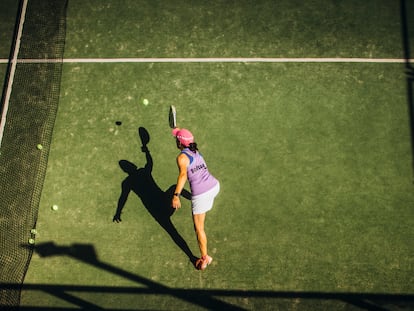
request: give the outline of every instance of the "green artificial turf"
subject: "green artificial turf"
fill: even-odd
[[[21,307],[145,310],[245,309],[250,310],[353,310],[381,307],[393,310],[413,300],[413,172],[406,83],[403,64],[318,63],[64,63],[59,106],[37,224],[36,246],[21,295]],[[308,1],[193,1],[190,6],[186,1],[72,1],[68,2],[66,58],[133,57],[373,57],[400,58],[404,55],[398,2],[386,1]],[[221,181],[221,192],[207,218],[206,226],[213,263],[205,272],[196,271],[183,251],[153,217],[135,193],[130,193],[119,225],[112,222],[121,190],[121,183],[127,176],[117,162],[127,160],[142,168],[147,163],[137,131],[142,126],[150,133],[149,149],[153,160],[152,178],[163,192],[177,181],[175,158],[178,152],[168,126],[169,104],[177,105],[179,125],[191,129],[211,171]],[[172,223],[195,255],[199,253],[192,224],[189,201],[184,201],[182,209],[172,215]],[[60,207],[56,212],[50,208],[55,203]],[[142,105],[143,99],[149,99],[149,106]]]
[[[13,39],[13,34],[18,6],[18,1],[10,0],[5,0],[0,2],[0,21],[1,19],[0,28],[0,58],[6,59],[9,57],[12,39]]]
[[[400,65],[322,64],[140,64],[64,65],[61,99],[38,222],[38,243],[52,242],[61,247],[84,243],[94,248],[99,261],[173,289],[194,289],[257,290],[335,293],[410,293],[412,289],[411,228],[413,224],[411,205],[413,201],[411,155],[404,81]],[[153,177],[161,189],[165,190],[176,181],[175,158],[177,151],[167,123],[168,106],[172,102],[178,107],[179,125],[191,128],[213,172],[221,181],[222,191],[212,212],[208,214],[206,225],[210,243],[210,252],[215,258],[211,267],[201,273],[194,270],[186,256],[147,211],[140,200],[132,193],[125,207],[121,224],[111,223],[125,174],[117,164],[122,158],[143,167],[146,163],[138,135],[138,127],[145,127],[151,136],[149,146],[154,162]],[[67,256],[41,258],[35,253],[25,282],[32,284],[54,284],[146,287],[145,282],[132,280]],[[172,216],[172,222],[196,255],[198,251],[192,228],[189,203]],[[190,307],[165,296],[149,295],[141,303],[172,303],[172,309]],[[120,299],[108,294],[95,303],[109,306]],[[33,292],[28,291],[21,297],[24,305],[33,303]],[[60,206],[58,213],[49,209],[54,203]],[[148,107],[141,104],[142,98],[150,99]],[[45,268],[53,272],[44,275]]]
[[[7,64],[0,64],[0,74],[4,79],[6,72],[7,68]],[[4,80],[2,78],[1,82],[4,84]]]
[[[402,57],[400,15],[398,2],[387,1],[364,1],[363,5],[358,1],[341,2],[337,1],[270,1],[266,0],[254,1],[195,1],[191,2],[179,0],[166,2],[156,1],[103,2],[98,0],[85,1],[71,0],[68,13],[67,57],[398,57]]]
[[[0,2],[0,21],[1,19],[0,28],[0,58],[4,59],[8,59],[10,53],[11,43],[12,41],[15,22],[17,7],[16,1],[10,0]],[[7,63],[3,64],[0,64],[0,84],[3,88],[7,67]]]

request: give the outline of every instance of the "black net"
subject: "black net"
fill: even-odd
[[[29,239],[36,237],[30,230],[35,228],[42,188],[46,171],[49,148],[58,106],[65,37],[65,27],[67,0],[28,0],[19,54],[19,60],[15,72],[1,147],[0,162],[0,190],[1,194],[0,211],[0,309],[13,309],[18,308],[20,299],[20,291],[33,251],[33,244],[29,244]],[[3,89],[3,108],[5,98]],[[46,62],[38,62],[39,58]],[[11,78],[8,72],[7,77]]]

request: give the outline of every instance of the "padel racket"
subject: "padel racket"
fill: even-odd
[[[146,146],[149,142],[150,141],[150,137],[148,131],[143,127],[139,127],[139,131],[138,129],[139,134],[142,144],[142,146]]]
[[[172,105],[170,106],[169,115],[169,126],[173,129],[177,127],[176,114],[176,109],[174,105]]]

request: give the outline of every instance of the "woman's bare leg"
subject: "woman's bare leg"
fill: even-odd
[[[208,254],[207,251],[207,237],[204,228],[205,216],[207,215],[204,213],[202,214],[197,214],[193,215],[193,218],[194,226],[197,238],[201,256],[199,257],[202,257]]]

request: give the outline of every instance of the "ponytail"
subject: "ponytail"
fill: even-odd
[[[197,145],[197,143],[193,142],[194,143],[190,143],[188,149],[189,147],[190,151],[194,152],[194,153],[198,150]]]

